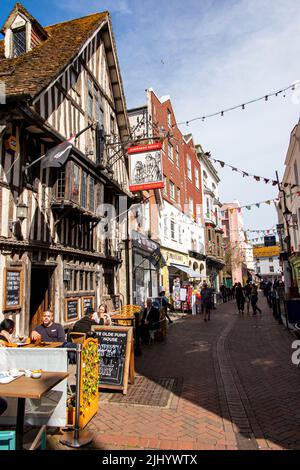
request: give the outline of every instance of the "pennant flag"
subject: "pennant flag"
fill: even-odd
[[[222,161],[218,161],[222,168],[224,168],[225,164],[226,163]]]
[[[249,210],[251,210],[251,206],[247,206],[245,207]]]
[[[225,217],[225,211],[221,211],[221,217]]]
[[[232,167],[232,171],[238,172],[237,171],[239,170],[236,168]]]
[[[270,180],[265,178],[264,180],[266,184],[268,184]]]
[[[273,186],[277,186],[278,182],[277,184],[277,181],[273,180],[272,184]]]
[[[247,176],[248,178],[249,174],[245,172],[243,172],[243,173],[243,177],[246,177]]]
[[[48,168],[59,168],[63,166],[66,162],[71,152],[73,146],[72,143],[74,139],[64,142],[58,145],[47,151],[44,157],[41,162],[41,166],[43,169]]]
[[[289,193],[290,194],[286,194],[286,197],[289,198],[293,195]]]
[[[258,176],[254,176],[254,179],[259,182],[260,182],[260,177]]]
[[[269,200],[264,202],[269,205],[271,204],[271,201]]]
[[[300,197],[300,191],[299,191],[296,193],[298,197],[299,195]]]
[[[234,210],[235,209],[230,208],[232,209],[229,209],[230,213],[233,214]]]
[[[260,204],[258,203],[255,205],[259,208],[260,208]]]
[[[289,185],[289,183],[285,183],[284,186],[284,187],[288,187]]]
[[[236,210],[240,213],[241,213],[241,209],[240,207]]]

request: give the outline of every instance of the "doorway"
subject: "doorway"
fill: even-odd
[[[44,311],[52,308],[53,302],[53,296],[52,281],[53,269],[49,268],[39,267],[32,267],[31,274],[31,283],[30,306],[30,332],[38,325],[42,323],[42,316]]]

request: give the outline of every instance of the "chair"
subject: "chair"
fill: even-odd
[[[16,440],[15,431],[0,431],[0,450],[15,450]]]
[[[69,332],[69,337],[71,342],[77,344],[83,344],[86,338],[86,333],[75,332],[71,332],[70,334]]]

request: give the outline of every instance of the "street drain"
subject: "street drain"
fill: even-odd
[[[182,379],[176,378],[150,378],[142,376],[136,376],[134,384],[128,386],[127,395],[123,395],[122,392],[108,393],[104,391],[100,391],[100,404],[106,402],[123,405],[136,405],[152,407],[167,407],[173,394],[177,395],[181,393],[182,385]]]

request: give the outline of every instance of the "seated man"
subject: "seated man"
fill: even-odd
[[[65,334],[64,329],[60,323],[54,323],[54,316],[53,312],[49,311],[44,311],[42,319],[43,319],[43,323],[34,329],[31,334],[31,339],[38,342],[42,341],[47,342],[60,342],[65,343]]]
[[[97,324],[93,319],[94,312],[92,308],[88,306],[85,312],[85,316],[75,323],[75,324],[72,331],[74,332],[78,332],[87,334],[91,332],[92,326]]]
[[[152,301],[149,297],[147,300],[147,305],[145,309],[144,310],[141,322],[141,337],[142,341],[145,345],[149,343],[150,336],[149,331],[152,330],[159,329],[160,312],[159,308],[155,305],[153,305]]]

